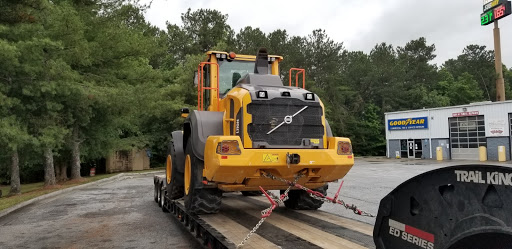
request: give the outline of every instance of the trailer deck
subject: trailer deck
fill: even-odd
[[[245,244],[243,248],[349,248],[354,249],[375,248],[372,236],[374,227],[368,224],[335,215],[319,210],[313,211],[295,210],[279,207],[265,221],[257,231]],[[239,193],[228,193],[223,195],[223,202],[220,212],[216,214],[195,216],[188,214],[184,208],[183,200],[171,201],[167,200],[168,208],[174,216],[187,227],[206,248],[235,248],[246,236],[258,222],[261,217],[261,211],[270,205],[264,196],[244,196]]]

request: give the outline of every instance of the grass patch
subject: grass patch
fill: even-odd
[[[112,174],[102,174],[91,177],[84,177],[80,180],[72,180],[61,183],[58,185],[44,188],[44,182],[25,184],[21,184],[21,194],[14,196],[7,196],[10,190],[10,186],[1,185],[0,188],[2,191],[3,196],[0,200],[0,211],[1,211],[25,201],[59,190],[87,183],[96,181],[110,177],[120,173],[114,173]]]

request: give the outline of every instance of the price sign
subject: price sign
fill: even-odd
[[[496,5],[491,9],[481,14],[481,25],[484,26],[492,23],[495,21],[505,17],[511,14],[512,13],[511,2],[512,1],[507,1],[500,4]],[[494,3],[494,1],[490,3],[490,4]],[[494,6],[492,5],[487,5],[490,6]],[[484,5],[484,9],[486,8]]]

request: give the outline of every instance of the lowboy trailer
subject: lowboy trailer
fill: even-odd
[[[183,199],[172,200],[166,196],[166,179],[164,175],[154,176],[155,198],[164,212],[170,212],[175,219],[186,227],[205,248],[366,248],[389,249],[512,249],[512,168],[504,166],[478,165],[462,165],[433,170],[412,178],[397,187],[381,200],[375,226],[353,220],[318,210],[296,210],[280,207],[275,209],[267,217],[262,210],[268,210],[270,205],[265,195],[255,196],[247,196],[237,193],[225,193],[219,213],[198,215],[187,212]],[[262,225],[257,230],[253,235],[251,231],[257,225]],[[270,197],[276,201],[278,196]]]

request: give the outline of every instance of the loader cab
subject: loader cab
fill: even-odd
[[[201,102],[198,106],[198,110],[219,111],[223,110],[222,106],[218,106],[218,101],[224,98],[229,91],[237,85],[238,81],[248,74],[254,72],[255,66],[256,56],[252,55],[240,55],[233,52],[209,51],[205,61],[200,63],[197,73],[197,80],[193,80],[195,84],[199,84],[198,91],[198,103]],[[268,55],[268,74],[279,75],[279,62],[283,60],[281,56]]]

